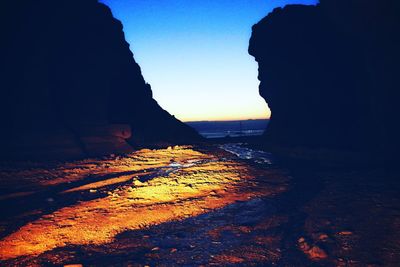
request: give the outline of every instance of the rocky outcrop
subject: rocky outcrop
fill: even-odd
[[[152,97],[151,87],[145,81],[124,37],[121,23],[113,17],[109,8],[95,0],[5,0],[0,5],[0,17],[2,41],[0,45],[2,56],[0,67],[0,90],[1,154],[5,157],[17,156],[30,157],[30,155],[43,156],[70,157],[125,152],[133,149],[125,141],[145,143],[162,141],[185,142],[198,138],[196,132],[162,109]]]
[[[400,58],[400,3],[394,0],[323,0],[316,6],[290,5],[283,8],[278,8],[254,26],[249,48],[249,53],[254,56],[259,65],[260,94],[268,103],[272,111],[271,121],[264,138],[265,142],[285,146],[301,146],[315,148],[347,149],[357,151],[383,152],[387,155],[395,156],[399,147],[399,132],[398,104],[400,97],[400,79],[398,74]]]

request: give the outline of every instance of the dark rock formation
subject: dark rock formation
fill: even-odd
[[[398,103],[400,99],[400,81],[398,65],[400,61],[400,1],[390,0],[323,0],[316,6],[292,5],[276,9],[253,27],[253,33],[250,41],[249,52],[259,64],[260,94],[268,103],[272,111],[272,118],[265,135],[265,141],[275,145],[341,149],[363,152],[367,151],[382,152],[390,157],[398,154],[400,133]]]
[[[125,40],[121,23],[113,17],[109,8],[95,0],[7,0],[0,3],[1,37],[0,90],[1,154],[5,157],[31,155],[72,157],[131,151],[131,147],[124,141],[129,138],[129,142],[147,142],[172,141],[176,143],[189,141],[198,137],[194,130],[179,121],[162,109],[152,97],[151,89],[142,76],[140,68],[134,60],[128,44]],[[131,138],[129,126],[132,130]]]

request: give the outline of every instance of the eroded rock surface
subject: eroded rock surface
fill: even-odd
[[[399,145],[399,123],[398,112],[399,90],[398,63],[400,59],[400,37],[399,1],[383,0],[366,1],[354,0],[349,1],[325,0],[316,6],[289,5],[275,10],[253,27],[253,33],[250,42],[249,53],[254,56],[259,65],[260,93],[272,110],[272,118],[265,137],[266,142],[287,146],[302,146],[307,147],[345,149],[357,151],[383,152],[391,157],[396,156]]]
[[[0,45],[3,57],[0,64],[1,92],[0,119],[2,129],[0,139],[1,150],[4,157],[9,158],[13,156],[28,157],[33,155],[37,157],[74,157],[103,154],[114,152],[126,152],[129,148],[125,141],[144,142],[173,141],[177,143],[197,138],[195,131],[183,124],[161,108],[153,98],[150,85],[146,83],[124,37],[122,24],[113,17],[109,8],[95,0],[68,0],[52,1],[8,0],[1,3],[0,12],[2,41]],[[132,128],[131,138],[126,127]]]

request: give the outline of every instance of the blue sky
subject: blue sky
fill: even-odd
[[[251,119],[268,117],[270,113],[265,101],[258,95],[257,64],[247,52],[249,39],[251,34],[251,27],[270,12],[273,8],[295,3],[308,4],[315,4],[318,0],[100,0],[111,8],[115,17],[122,21],[126,38],[134,55],[135,59],[141,67],[144,78],[152,87],[154,97],[162,107],[183,121]]]

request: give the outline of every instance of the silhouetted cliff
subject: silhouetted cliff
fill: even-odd
[[[34,154],[41,155],[53,155],[69,157],[131,151],[131,147],[124,141],[128,139],[132,142],[147,142],[172,141],[176,143],[189,141],[198,137],[195,131],[179,121],[162,109],[152,97],[151,87],[145,81],[124,37],[121,23],[113,17],[109,8],[95,0],[7,0],[0,3],[1,34],[2,40],[0,45],[2,56],[0,67],[1,106],[0,117],[2,127],[1,136],[1,145],[3,157],[15,154],[21,156]]]
[[[254,26],[249,48],[249,53],[254,56],[259,65],[260,93],[272,109],[272,118],[265,135],[265,142],[286,146],[299,146],[321,148],[348,149],[358,151],[366,151],[383,152],[387,155],[395,156],[399,147],[399,130],[398,105],[400,94],[399,80],[400,44],[400,8],[399,1],[391,0],[326,0],[315,6],[290,5],[283,8],[278,8]]]

